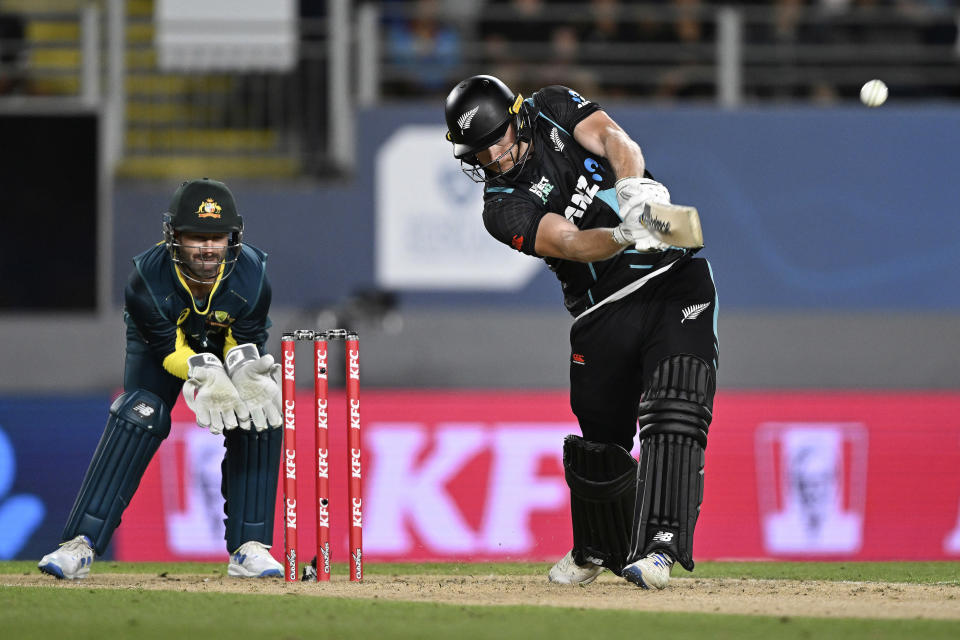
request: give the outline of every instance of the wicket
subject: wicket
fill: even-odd
[[[298,581],[298,562],[297,519],[298,513],[296,475],[297,460],[296,439],[296,388],[295,343],[302,340],[313,341],[314,353],[314,396],[317,460],[316,495],[317,539],[317,581],[330,581],[330,567],[329,484],[327,344],[329,340],[345,340],[347,456],[349,544],[351,559],[350,581],[361,581],[363,575],[362,552],[362,482],[359,383],[359,341],[357,332],[341,329],[318,331],[300,329],[283,333],[281,342],[283,358],[282,398],[284,411],[284,488],[283,492],[285,581],[290,582]]]

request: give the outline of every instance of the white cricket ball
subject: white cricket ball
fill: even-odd
[[[860,98],[862,103],[869,107],[878,107],[885,103],[888,96],[888,87],[882,80],[876,79],[872,79],[864,84],[860,91]]]

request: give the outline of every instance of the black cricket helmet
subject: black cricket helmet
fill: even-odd
[[[446,137],[454,145],[454,155],[461,163],[463,171],[476,182],[488,182],[496,178],[504,172],[499,171],[499,163],[502,158],[512,153],[521,140],[528,140],[530,126],[528,119],[521,115],[522,95],[513,93],[507,85],[497,78],[489,75],[477,75],[466,79],[457,84],[446,98],[445,115],[448,131]],[[512,147],[485,165],[481,165],[475,154],[488,148],[504,137],[511,123],[515,124],[517,137]],[[526,153],[523,159],[514,158],[514,165],[508,171],[522,165],[526,158]],[[486,174],[485,169],[497,169]]]
[[[226,278],[232,271],[241,252],[243,229],[243,219],[238,213],[233,195],[224,183],[206,178],[182,182],[174,194],[168,209],[163,215],[163,232],[165,244],[174,262],[185,277],[196,282],[207,284],[218,278]],[[182,251],[185,247],[180,240],[181,232],[215,234],[230,234],[226,253],[217,259],[217,272],[215,276],[200,274],[193,269]]]

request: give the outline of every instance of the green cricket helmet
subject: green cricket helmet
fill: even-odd
[[[174,194],[168,209],[163,215],[163,230],[164,242],[175,264],[186,278],[207,285],[217,278],[226,278],[235,267],[241,251],[243,228],[243,219],[238,213],[233,194],[224,183],[206,178],[182,182]],[[229,234],[229,240],[225,254],[217,259],[217,276],[200,274],[191,264],[185,251],[189,247],[180,242],[182,232],[209,234]]]

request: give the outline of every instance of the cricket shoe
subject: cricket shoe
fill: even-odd
[[[548,574],[548,578],[550,582],[560,584],[585,585],[594,581],[598,575],[604,571],[604,567],[591,563],[584,565],[577,564],[573,557],[571,550],[551,568]]]
[[[667,586],[674,561],[669,554],[657,551],[649,554],[643,558],[625,567],[622,572],[622,576],[628,581],[645,589],[662,589]]]
[[[247,578],[278,577],[283,576],[283,566],[269,554],[269,547],[258,541],[248,541],[242,545],[231,555],[228,567],[228,576]]]
[[[79,535],[74,538],[61,544],[56,551],[44,556],[38,564],[39,570],[60,579],[81,579],[87,577],[94,559],[94,552],[91,541],[86,535]]]

